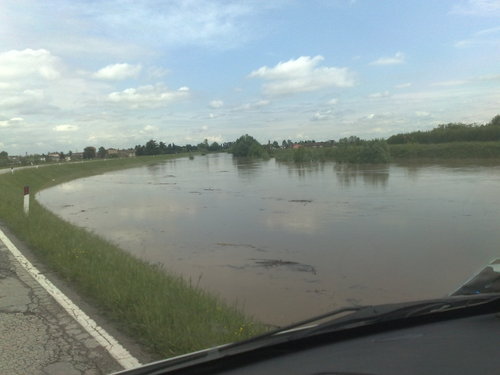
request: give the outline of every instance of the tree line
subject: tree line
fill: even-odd
[[[429,131],[419,131],[408,133],[402,133],[391,136],[387,139],[387,143],[392,144],[396,144],[419,143],[423,144],[478,141],[482,142],[487,141],[500,141],[500,115],[496,115],[489,123],[481,125],[473,124],[453,123],[443,124]]]
[[[500,141],[500,115],[496,115],[490,122],[482,125],[474,124],[453,123],[443,124],[429,131],[418,131],[393,135],[386,140],[364,140],[356,136],[342,138],[337,141],[331,140],[323,142],[317,142],[313,140],[303,140],[295,143],[290,140],[282,140],[281,145],[275,141],[262,145],[247,133],[233,142],[225,142],[220,144],[216,142],[209,143],[207,139],[196,145],[187,144],[183,146],[151,139],[143,145],[136,145],[133,150],[136,156],[149,155],[172,154],[187,152],[219,152],[224,151],[232,153],[235,157],[264,157],[277,156],[281,151],[288,150],[289,154],[281,153],[280,157],[288,160],[299,161],[309,160],[314,155],[320,155],[320,159],[334,156],[337,160],[362,162],[371,158],[381,162],[389,160],[387,145],[420,144],[435,144],[444,143]],[[19,156],[11,158],[6,151],[0,151],[0,167],[15,164],[25,165],[48,161],[48,154]],[[119,157],[118,153],[111,153],[102,146],[97,149],[92,146],[87,146],[79,157],[86,159]],[[72,157],[74,153],[70,151],[66,154],[60,151],[59,158],[63,159],[67,156]],[[328,151],[321,151],[305,150],[319,147],[325,149],[337,149]]]
[[[151,139],[143,145],[135,145],[135,156],[168,154],[173,154],[187,152],[209,152],[226,151],[231,147],[233,142],[227,142],[220,144],[214,141],[210,145],[207,138],[202,142],[196,145],[189,144],[182,146],[177,145],[173,143],[167,144],[162,141],[159,142],[153,139]]]

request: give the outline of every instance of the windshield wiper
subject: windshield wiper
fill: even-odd
[[[412,325],[500,312],[500,293],[486,295],[458,296],[415,302],[369,306],[346,307],[293,324],[244,341],[228,344],[162,361],[131,370],[126,374],[135,375],[163,373],[164,369],[175,370],[208,362],[277,346],[282,344],[296,346],[307,341],[311,344],[328,341],[344,338],[353,333],[360,335],[369,333],[374,329],[385,331],[392,329],[401,329]],[[346,312],[347,316],[337,317]]]
[[[487,295],[458,296],[415,302],[382,305],[376,306],[363,306],[343,308],[290,325],[247,340],[226,345],[218,350],[222,352],[245,346],[247,348],[271,345],[276,343],[295,340],[333,332],[365,327],[396,321],[411,324],[424,317],[428,320],[435,319],[447,319],[500,311],[500,294],[491,294]],[[339,314],[352,312],[346,316],[336,318]],[[320,322],[329,318],[327,322]]]
[[[368,306],[362,309],[358,312],[349,316],[320,324],[308,330],[307,336],[339,330],[372,325],[381,323],[399,321],[414,321],[424,317],[428,320],[445,318],[449,319],[487,313],[491,313],[500,311],[500,294],[491,294],[489,295],[459,296],[416,302],[394,304],[375,306]]]

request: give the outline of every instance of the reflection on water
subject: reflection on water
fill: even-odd
[[[254,160],[256,159],[238,158],[233,158],[232,160],[233,164],[237,169],[239,176],[246,179],[251,179],[255,177],[259,170],[263,165],[264,161]]]
[[[364,184],[375,186],[386,187],[389,179],[389,167],[386,165],[355,165],[343,163],[339,163],[333,165],[339,185],[346,187],[356,184],[359,177],[361,177]]]
[[[363,165],[355,166],[335,163],[287,164],[273,161],[237,160],[226,154],[212,154],[191,159],[175,159],[140,168],[114,172],[66,183],[42,192],[38,197],[42,203],[67,220],[102,235],[135,255],[155,263],[160,262],[171,272],[181,274],[232,303],[237,303],[250,314],[270,324],[284,324],[345,305],[390,302],[441,296],[453,290],[490,259],[498,256],[500,209],[498,194],[500,186],[500,167],[496,165],[461,164]]]

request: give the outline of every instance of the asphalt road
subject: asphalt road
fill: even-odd
[[[124,368],[88,331],[71,316],[23,266],[0,238],[0,374],[86,375],[107,374],[120,370]]]

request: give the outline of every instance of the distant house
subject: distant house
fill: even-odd
[[[296,143],[292,145],[293,150],[294,149],[297,149],[303,147],[316,148],[331,147],[335,147],[334,141],[318,142],[313,142],[307,141],[309,142],[300,143]]]
[[[71,156],[72,160],[79,160],[83,159],[83,152],[73,152]]]
[[[60,161],[60,154],[56,152],[51,152],[53,153],[48,153],[47,157],[49,161]]]
[[[121,157],[119,158],[127,157],[131,157],[135,156],[135,150],[133,149],[120,149],[110,148],[106,150],[106,157],[111,158]]]
[[[110,157],[115,157],[119,156],[119,150],[114,148],[110,148],[106,150],[107,156]]]
[[[121,157],[135,157],[135,150],[133,149],[124,149],[122,150],[118,150],[118,155]]]
[[[315,148],[321,148],[328,145],[327,144],[326,142],[313,142],[308,146]]]

